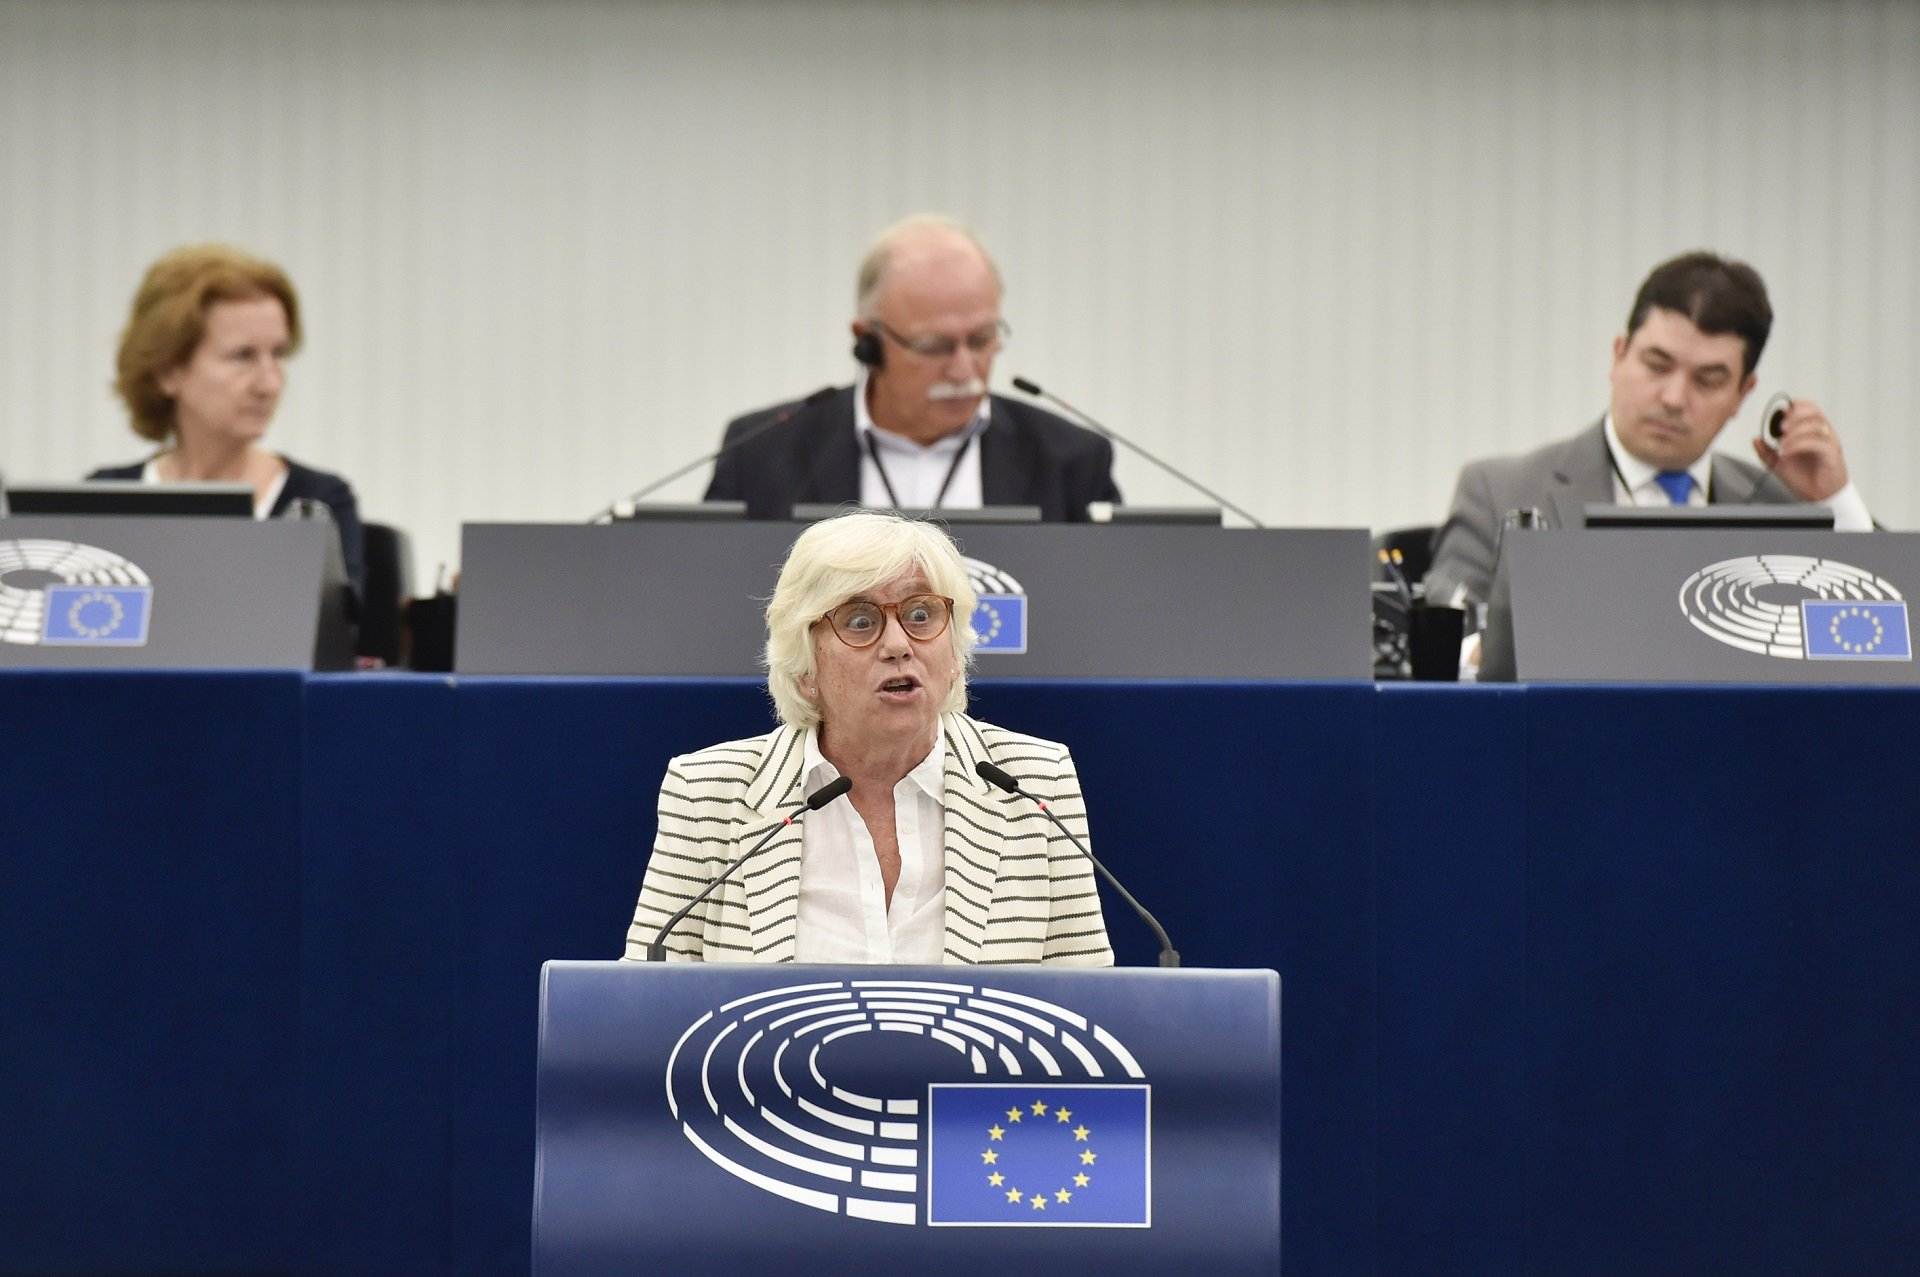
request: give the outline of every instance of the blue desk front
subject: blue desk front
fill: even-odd
[[[1920,997],[1920,792],[1905,775],[1920,750],[1920,695],[1896,690],[1460,688],[1258,685],[1007,684],[977,689],[978,715],[1074,745],[1100,851],[1165,921],[1192,966],[1276,968],[1285,979],[1284,1260],[1288,1272],[1892,1271],[1920,1247]],[[0,1129],[0,1267],[12,1271],[524,1272],[528,1263],[538,971],[544,959],[616,956],[651,838],[655,789],[670,754],[768,726],[764,695],[748,683],[11,672],[0,677],[5,880],[0,883]],[[1111,899],[1108,918],[1122,961],[1151,962],[1152,946]]]
[[[830,1256],[834,1273],[1049,1277],[1073,1271],[1115,1274],[1199,1273],[1267,1277],[1280,1272],[1280,982],[1272,971],[824,966],[555,961],[543,969],[534,1232],[535,1277],[618,1277],[659,1270],[704,1277],[780,1271],[798,1255]]]

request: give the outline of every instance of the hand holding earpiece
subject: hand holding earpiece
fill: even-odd
[[[1770,428],[1753,445],[1762,464],[1805,501],[1823,501],[1844,489],[1850,479],[1838,435],[1820,407],[1811,400],[1801,399],[1787,403],[1777,442],[1769,442]],[[1768,427],[1777,412],[1771,401],[1766,414]]]

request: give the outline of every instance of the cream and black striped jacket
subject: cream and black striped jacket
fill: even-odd
[[[1091,865],[1027,798],[993,789],[975,774],[975,763],[984,757],[1006,770],[1085,841],[1087,814],[1067,747],[952,713],[941,718],[946,747],[943,779],[945,911],[945,962],[1109,965],[1113,962]],[[720,744],[671,760],[660,792],[657,835],[626,942],[626,958],[641,959],[660,926],[774,824],[800,807],[805,732],[785,726],[764,736]],[[790,826],[678,926],[667,944],[671,957],[718,961],[792,962],[795,954],[803,821]]]

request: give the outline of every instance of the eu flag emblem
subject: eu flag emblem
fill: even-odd
[[[1150,1227],[1150,1089],[1144,1085],[1093,1086],[1013,1084],[934,1084],[929,1088],[928,1225],[938,1226]]]
[[[152,587],[55,585],[46,589],[46,609],[41,642],[48,645],[102,646],[139,646],[147,643],[151,606]]]
[[[985,652],[1024,653],[1027,649],[1027,597],[1019,594],[980,594],[972,620],[972,627],[976,636],[975,651]]]
[[[1913,660],[1906,603],[1901,601],[1824,601],[1806,600],[1801,603],[1804,640],[1807,658],[1817,660]]]

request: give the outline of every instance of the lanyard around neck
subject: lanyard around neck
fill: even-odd
[[[873,430],[865,431],[864,440],[868,454],[874,465],[890,503],[895,510],[903,508],[879,454]],[[955,477],[972,444],[974,435],[970,433],[957,451],[946,473],[930,509],[940,509]]]

